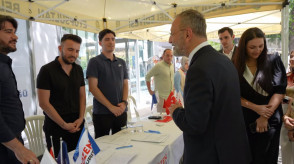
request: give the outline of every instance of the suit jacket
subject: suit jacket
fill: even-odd
[[[184,141],[184,163],[215,164],[246,164],[250,163],[251,159],[248,140],[246,132],[245,125],[241,108],[239,81],[236,69],[230,60],[223,55],[221,55],[214,49],[210,45],[202,47],[193,57],[186,75],[186,79],[184,91],[184,109],[179,108],[174,111],[173,115],[174,121],[179,128],[183,131]]]
[[[239,47],[235,46],[232,56],[231,60],[233,60],[233,59],[235,56],[237,52],[238,48]],[[219,49],[221,50],[217,51],[223,54],[223,49]]]

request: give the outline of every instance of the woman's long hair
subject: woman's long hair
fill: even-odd
[[[243,76],[244,70],[245,72],[246,62],[247,57],[248,59],[247,48],[247,43],[255,38],[263,38],[264,42],[264,48],[260,55],[257,59],[257,69],[254,78],[253,83],[255,83],[259,84],[262,89],[269,93],[271,91],[272,87],[272,74],[271,69],[268,58],[267,57],[267,46],[265,38],[263,31],[258,28],[248,28],[242,35],[239,42],[238,46],[238,50],[236,55],[233,60],[233,62],[238,72],[240,80]]]

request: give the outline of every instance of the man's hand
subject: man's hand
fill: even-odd
[[[169,107],[170,113],[171,117],[172,116],[175,109],[179,108],[183,108],[181,104],[179,102],[175,102],[177,103],[173,104]]]
[[[69,131],[70,133],[74,133],[80,131],[80,127],[83,122],[83,118],[80,118],[76,120],[73,122],[75,124],[75,128]]]
[[[266,118],[270,118],[274,112],[274,110],[271,110],[271,107],[273,106],[269,105],[257,105],[258,109],[257,107],[256,112],[261,116]]]
[[[121,113],[122,115],[125,109],[122,109],[122,107],[116,106],[112,106],[109,110],[117,117],[121,115]]]
[[[32,151],[28,149],[23,146],[22,148],[14,150],[16,151],[14,152],[17,159],[24,164],[39,164],[39,161],[36,156]]]
[[[285,128],[289,130],[294,130],[294,119],[286,115],[285,115],[283,120],[284,122]]]
[[[264,117],[260,116],[262,117],[259,117],[256,121],[257,125],[256,123],[256,130],[258,133],[262,133],[268,131],[268,119]]]
[[[8,148],[14,152],[16,157],[21,163],[26,164],[28,163],[33,164],[39,164],[39,161],[34,153],[30,150],[24,147],[24,145],[16,138],[15,138],[10,141],[1,143]],[[2,161],[0,163],[5,162],[10,162],[8,161]]]
[[[126,104],[123,102],[122,102],[117,105],[117,106],[121,108],[123,111],[126,109]]]
[[[67,123],[65,122],[61,127],[61,128],[70,132],[73,133],[73,131],[74,131],[76,127],[76,123]]]

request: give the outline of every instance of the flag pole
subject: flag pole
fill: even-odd
[[[52,136],[50,136],[51,143],[53,155],[55,159],[54,148],[53,143]]]
[[[88,136],[88,126],[85,120],[85,126],[84,124],[85,132]],[[82,134],[81,133],[81,135],[82,135]]]
[[[61,160],[61,164],[63,164],[63,160],[62,162],[63,158],[62,145],[62,137],[60,137],[60,150]]]
[[[87,130],[88,127],[88,124],[87,119],[85,119],[84,126]]]

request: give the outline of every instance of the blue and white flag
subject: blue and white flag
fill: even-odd
[[[62,141],[59,142],[61,142],[60,149],[58,156],[57,161],[58,164],[70,164],[68,155],[67,146],[66,142]]]
[[[95,158],[95,154],[96,156],[100,150],[98,146],[87,130],[85,130],[85,126],[83,129],[80,137],[76,148],[73,157],[74,162],[77,164],[86,164],[84,163],[91,164],[96,164]]]

